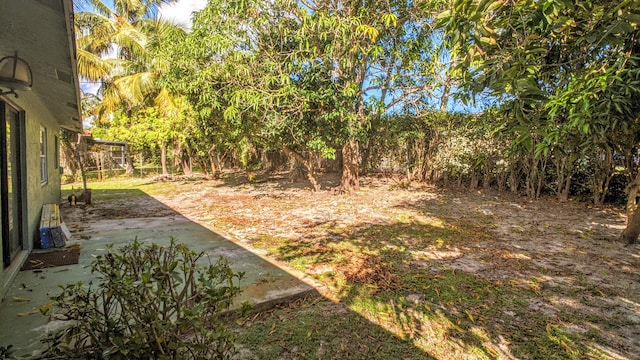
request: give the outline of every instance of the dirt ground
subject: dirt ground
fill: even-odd
[[[602,339],[599,346],[605,357],[624,359],[640,359],[640,245],[626,246],[615,241],[625,225],[625,216],[620,208],[596,208],[577,202],[560,203],[552,199],[530,201],[523,197],[478,191],[441,189],[417,184],[406,187],[391,178],[363,178],[361,191],[354,195],[339,195],[328,190],[312,193],[304,183],[293,183],[284,178],[253,184],[240,181],[223,180],[209,181],[201,179],[158,183],[151,187],[139,189],[153,196],[135,198],[135,205],[131,206],[131,198],[113,199],[99,203],[99,195],[90,215],[83,216],[139,217],[176,212],[273,256],[275,261],[286,261],[295,265],[295,260],[269,251],[261,241],[264,237],[294,240],[298,242],[337,238],[342,230],[367,227],[392,227],[401,224],[429,224],[432,228],[444,227],[458,231],[464,238],[443,243],[411,245],[410,233],[399,234],[392,245],[404,242],[411,255],[411,261],[403,265],[409,268],[423,268],[436,273],[442,268],[457,269],[495,284],[507,284],[532,291],[537,295],[528,299],[528,310],[552,319],[568,308],[580,317],[580,321],[563,324],[564,328],[577,334],[585,334],[596,329]],[[312,277],[335,269],[332,264],[319,262],[300,265],[302,270]],[[334,288],[328,283],[325,296],[332,297]],[[334,179],[326,179],[324,187],[329,189]],[[419,298],[420,294],[408,294],[406,299]],[[380,246],[393,246],[380,239]],[[506,318],[514,315],[506,311]]]

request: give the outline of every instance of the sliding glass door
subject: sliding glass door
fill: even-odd
[[[2,197],[1,206],[2,230],[3,262],[4,267],[9,266],[16,255],[22,250],[21,221],[21,194],[20,147],[20,113],[16,110],[4,102],[0,102],[0,115],[4,115],[4,119],[1,126],[0,136],[1,146],[3,150],[0,162],[0,175],[2,179],[1,190]]]

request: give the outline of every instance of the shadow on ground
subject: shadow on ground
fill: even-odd
[[[59,285],[81,282],[88,283],[94,279],[90,266],[93,256],[107,252],[107,245],[120,246],[134,241],[168,244],[172,238],[187,244],[192,250],[205,252],[211,257],[226,256],[234,270],[245,272],[241,285],[243,291],[236,303],[247,301],[256,304],[258,315],[239,321],[246,326],[241,338],[242,358],[268,358],[261,355],[265,348],[252,348],[251,335],[272,339],[274,346],[269,350],[279,353],[281,358],[314,357],[325,352],[328,357],[348,358],[351,347],[368,347],[372,340],[376,344],[392,344],[384,348],[407,358],[428,358],[421,350],[345,307],[318,297],[317,291],[305,281],[303,274],[272,262],[186,217],[140,190],[132,189],[93,189],[93,204],[71,207],[64,199],[60,205],[63,219],[75,238],[70,243],[81,246],[81,256],[78,264],[52,268],[39,271],[23,271],[19,273],[0,307],[0,337],[2,346],[13,345],[17,355],[32,355],[42,350],[40,339],[63,324],[41,313],[51,306],[50,297],[60,292]],[[293,326],[280,322],[287,316],[269,317],[263,311],[284,312],[291,303],[290,308],[312,306],[341,309],[325,317],[305,316],[297,313],[288,320],[299,325]],[[336,326],[354,326],[356,324],[363,338],[354,344],[353,339],[337,339],[334,332]],[[280,342],[298,337],[302,344],[296,348],[279,347]],[[389,358],[387,352],[378,357],[373,346],[370,358]],[[313,353],[303,348],[302,343],[316,349]],[[284,330],[278,333],[275,328]],[[302,301],[297,299],[316,299]],[[63,198],[69,193],[64,191]]]
[[[217,183],[214,187],[222,188],[224,187],[249,188],[262,185],[276,191],[294,191],[313,190],[313,187],[306,177],[302,176],[291,177],[290,172],[274,171],[261,171],[257,172],[237,171],[226,171],[215,178]],[[198,175],[161,175],[150,178],[144,185],[163,183],[178,182],[184,184],[197,184],[211,181],[199,173]],[[336,188],[340,185],[340,175],[337,173],[322,173],[317,179],[319,185],[322,190],[328,190]]]
[[[308,223],[314,235],[291,239],[259,237],[254,240],[255,246],[268,249],[269,255],[291,264],[297,264],[321,281],[335,287],[338,299],[362,316],[378,324],[437,358],[531,358],[535,359],[596,358],[633,359],[640,344],[640,312],[637,264],[638,248],[625,248],[619,244],[604,241],[610,228],[594,219],[590,229],[579,223],[564,227],[558,220],[564,215],[552,212],[534,218],[533,213],[545,210],[534,206],[506,209],[504,214],[491,214],[467,203],[456,204],[452,199],[411,200],[397,206],[421,215],[417,219],[364,223],[349,227],[340,227],[330,222]],[[510,225],[524,228],[522,236],[508,237],[499,231],[509,213],[513,216]]]

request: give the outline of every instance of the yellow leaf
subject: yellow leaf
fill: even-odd
[[[54,305],[54,302],[50,302],[44,305],[43,305],[38,309],[43,315],[47,313],[50,308]]]
[[[30,302],[31,300],[27,298],[19,297],[13,297],[13,301],[16,302]]]
[[[465,310],[464,312],[466,313],[468,317],[471,321],[473,323],[475,323],[475,320],[473,316],[469,311]]]
[[[22,317],[39,313],[39,309],[34,309],[32,310],[27,312],[19,313],[18,312],[18,316]]]
[[[494,350],[494,349],[490,347],[486,347],[486,349],[492,356],[496,357],[498,356],[498,352]]]

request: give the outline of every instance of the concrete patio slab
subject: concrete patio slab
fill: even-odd
[[[60,285],[80,282],[87,283],[94,278],[90,269],[90,265],[95,255],[106,253],[108,243],[117,247],[137,239],[142,242],[151,242],[159,244],[168,244],[173,237],[189,246],[192,250],[205,252],[214,262],[219,256],[227,256],[234,271],[246,272],[240,284],[242,292],[236,302],[236,306],[246,300],[255,305],[255,310],[261,310],[302,297],[318,296],[318,292],[299,273],[270,262],[261,256],[179,214],[166,216],[126,219],[92,219],[78,223],[68,224],[75,239],[71,242],[81,246],[81,255],[78,264],[51,268],[43,270],[21,271],[16,277],[0,306],[0,346],[14,345],[15,355],[25,355],[37,353],[43,349],[41,341],[51,329],[60,324],[50,321],[50,317],[42,314],[38,310],[49,305],[51,296],[60,292]],[[63,220],[67,221],[64,212],[70,217],[76,219],[84,209],[78,208],[63,210]]]

